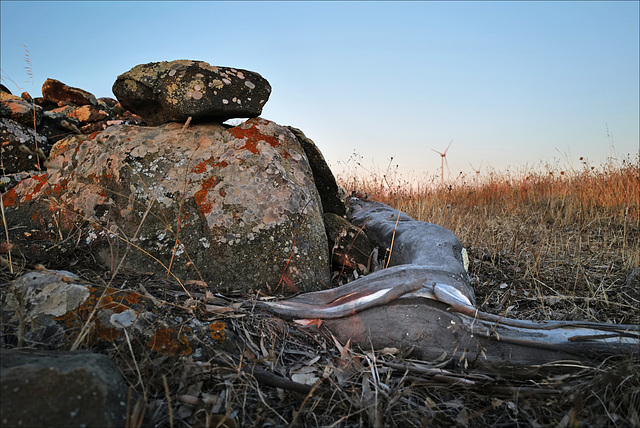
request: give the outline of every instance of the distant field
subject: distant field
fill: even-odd
[[[535,319],[589,319],[605,322],[640,323],[640,291],[637,269],[640,265],[640,161],[627,159],[595,166],[583,161],[580,168],[565,170],[549,165],[532,171],[475,173],[442,184],[439,175],[429,182],[408,182],[391,171],[375,172],[354,169],[352,174],[338,176],[339,184],[347,190],[365,192],[370,199],[386,203],[407,213],[415,219],[439,224],[452,230],[468,249],[471,261],[470,268],[478,300],[484,310],[512,317]]]

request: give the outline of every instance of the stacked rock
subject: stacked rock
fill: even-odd
[[[259,116],[272,91],[269,83],[258,73],[240,69],[212,66],[203,61],[178,60],[169,62],[158,62],[139,65],[118,77],[112,89],[122,106],[137,113],[151,126],[155,126],[170,122],[183,122],[190,117],[195,121],[200,120],[223,122],[232,118],[251,118]]]
[[[147,128],[121,123],[107,128],[117,101],[101,101],[85,91],[48,80],[43,87],[43,99],[36,101],[47,118],[59,117],[58,126],[71,127],[75,133],[55,143],[46,160],[47,173],[25,179],[5,193],[3,202],[8,224],[21,224],[21,228],[11,233],[11,244],[33,263],[67,257],[76,250],[74,242],[82,242],[106,267],[126,254],[122,268],[203,281],[216,289],[289,293],[317,290],[331,284],[329,250],[334,250],[337,240],[356,237],[343,232],[341,226],[330,228],[329,246],[323,213],[345,216],[346,210],[334,178],[317,146],[300,131],[258,117],[271,93],[270,84],[257,73],[241,69],[212,66],[200,61],[180,60],[139,65],[118,77],[112,88],[121,109],[135,113],[136,124],[147,123]],[[347,257],[333,257],[351,272],[366,265],[366,254],[356,262]],[[76,231],[83,237],[66,245],[51,245],[58,235]],[[250,118],[238,126],[222,124],[230,118]],[[137,239],[136,250],[128,251],[130,237]],[[115,233],[122,233],[121,240],[113,240]],[[344,243],[341,254],[352,245]]]
[[[2,159],[1,168],[3,191],[11,185],[28,175],[30,171],[45,171],[45,162],[54,143],[71,134],[89,134],[103,130],[112,125],[121,124],[143,124],[142,118],[126,110],[113,98],[96,98],[93,94],[78,88],[71,87],[54,79],[47,79],[42,88],[42,97],[32,98],[26,91],[19,97],[14,95],[4,86],[0,87],[0,140],[2,144],[0,148]]]
[[[258,73],[239,69],[213,66],[201,61],[178,60],[139,65],[118,77],[112,89],[118,100],[106,97],[97,98],[89,92],[79,88],[69,86],[55,79],[47,79],[42,87],[42,97],[32,98],[26,91],[19,97],[14,95],[4,85],[0,86],[0,107],[1,171],[0,190],[4,191],[34,171],[44,171],[44,164],[54,143],[71,134],[90,134],[103,131],[110,125],[130,124],[155,126],[170,122],[183,122],[187,119],[222,122],[232,118],[251,118],[259,116],[271,92],[270,84]]]

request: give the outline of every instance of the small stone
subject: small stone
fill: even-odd
[[[115,107],[118,103],[118,101],[112,98],[108,97],[102,97],[97,99],[98,103],[98,104],[102,103],[106,105],[107,107],[111,108]]]
[[[86,105],[77,107],[70,111],[66,116],[77,119],[80,123],[84,125],[84,124],[96,122],[104,120],[109,117],[110,114],[96,106],[90,105]]]

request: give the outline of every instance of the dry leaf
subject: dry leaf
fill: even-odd
[[[181,394],[183,395],[178,395],[177,399],[181,402],[192,405],[197,405],[199,401],[198,397],[192,396],[193,395]]]
[[[220,314],[233,311],[233,309],[229,307],[223,306],[206,304],[205,307],[207,313],[213,313]]]
[[[322,324],[323,321],[320,319],[300,319],[298,320],[293,320],[295,323],[304,326],[315,326],[319,328]]]
[[[292,374],[291,379],[292,381],[306,385],[314,385],[319,379],[315,374],[311,373],[294,373],[296,374]]]

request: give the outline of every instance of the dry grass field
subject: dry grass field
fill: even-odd
[[[535,170],[512,172],[492,172],[458,177],[454,183],[441,186],[439,176],[425,184],[410,183],[390,171],[361,174],[355,169],[353,174],[339,177],[340,184],[347,189],[356,189],[367,194],[370,199],[386,203],[407,213],[415,219],[439,224],[453,231],[467,248],[471,259],[470,270],[478,299],[484,310],[533,319],[575,319],[622,323],[640,323],[640,292],[638,268],[640,264],[640,168],[638,159],[612,160],[603,165],[593,166],[582,160],[581,168],[566,170],[548,164]]]

